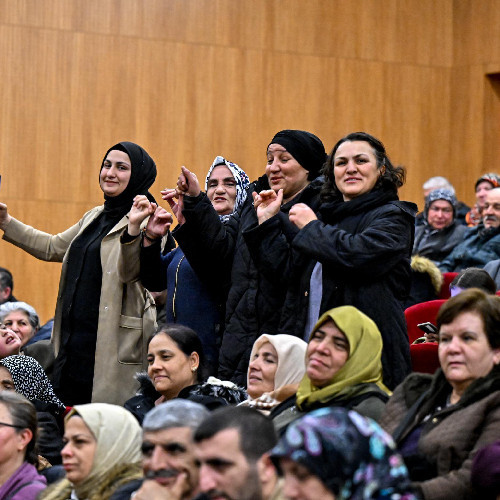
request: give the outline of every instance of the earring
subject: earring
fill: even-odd
[[[197,369],[197,367],[192,367],[191,370],[193,372],[195,372]]]

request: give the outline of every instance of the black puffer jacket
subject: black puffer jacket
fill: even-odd
[[[173,230],[173,234],[198,276],[211,286],[229,288],[226,310],[226,325],[219,358],[219,378],[230,380],[240,385],[246,385],[246,376],[250,353],[254,342],[262,333],[273,334],[277,333],[286,290],[282,285],[281,280],[275,280],[272,274],[260,271],[256,266],[252,257],[246,239],[242,236],[245,230],[257,224],[257,218],[252,202],[252,192],[269,189],[267,177],[263,176],[249,186],[247,198],[241,210],[225,226],[220,222],[217,214],[205,194],[201,194],[197,197],[185,197],[183,214],[187,222]],[[322,178],[317,178],[291,201],[283,205],[278,215],[284,234],[291,240],[298,232],[298,228],[288,221],[288,212],[295,203],[305,203],[315,210],[319,207],[319,193],[322,183]]]
[[[402,300],[408,295],[411,280],[410,257],[413,245],[415,204],[398,201],[396,193],[373,191],[348,202],[338,202],[323,204],[319,211],[320,220],[312,221],[296,234],[292,241],[283,233],[280,221],[275,216],[259,226],[249,227],[244,237],[254,242],[255,250],[253,254],[261,270],[265,270],[277,282],[281,279],[281,286],[287,288],[286,300],[282,310],[279,332],[303,337],[307,318],[311,274],[316,263],[322,262],[322,298],[319,315],[332,308],[344,305],[355,306],[374,320],[381,332],[383,340],[382,360],[384,383],[391,389],[401,382],[411,370],[409,344]]]

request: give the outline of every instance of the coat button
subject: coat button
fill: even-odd
[[[432,419],[432,423],[435,424],[437,424],[439,421],[439,419],[435,417]]]

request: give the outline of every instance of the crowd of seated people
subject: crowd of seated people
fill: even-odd
[[[0,226],[7,240],[43,259],[63,260],[62,291],[52,344],[33,339],[41,324],[34,308],[11,297],[0,308],[0,454],[10,450],[0,462],[0,499],[106,500],[141,499],[201,500],[221,497],[235,500],[326,499],[430,499],[494,497],[500,493],[496,460],[500,435],[500,302],[494,281],[482,267],[500,257],[500,190],[489,173],[476,182],[477,203],[468,219],[477,223],[468,229],[460,219],[453,186],[430,186],[414,240],[416,205],[398,200],[398,188],[405,182],[405,168],[392,165],[381,141],[361,131],[341,138],[327,157],[321,140],[307,131],[281,130],[268,143],[266,173],[252,184],[242,169],[218,155],[208,172],[204,193],[194,173],[183,166],[176,187],[160,191],[172,215],[147,193],[157,171],[153,161],[139,145],[121,142],[108,150],[101,165],[100,184],[106,198],[103,211],[98,206],[62,235],[45,235],[13,219],[0,203]],[[433,293],[438,296],[444,271],[457,271],[448,298],[438,313],[435,333],[424,340],[435,345],[440,367],[433,374],[413,373],[404,308],[417,272],[430,274]],[[99,291],[100,305],[111,304],[117,319],[108,339],[102,326],[106,318],[94,298],[86,303],[84,294]],[[154,309],[150,292],[166,291],[165,322],[154,328]],[[89,272],[92,285],[72,285],[67,278],[82,276],[92,258],[102,266]],[[85,302],[92,314],[78,326],[84,310],[64,309],[74,299]],[[112,239],[114,263],[99,256]],[[98,277],[113,268],[113,283]],[[52,249],[40,252],[40,239]]]

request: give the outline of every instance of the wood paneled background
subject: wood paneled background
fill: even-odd
[[[0,172],[2,176],[0,200],[8,204],[11,215],[48,232],[59,232],[76,222],[87,209],[103,202],[97,179],[101,158],[109,146],[123,139],[142,144],[157,162],[159,173],[152,192],[159,197],[159,188],[173,185],[183,163],[203,178],[215,155],[221,154],[242,166],[253,179],[264,171],[266,147],[275,132],[283,128],[302,128],[318,134],[329,150],[340,137],[354,130],[367,130],[383,140],[393,160],[408,167],[408,180],[400,196],[421,204],[421,184],[432,175],[448,175],[461,199],[471,204],[475,179],[486,171],[497,170],[500,153],[500,0],[185,0],[0,0]],[[34,305],[45,322],[53,313],[61,265],[40,262],[5,242],[0,242],[0,265],[9,268],[15,276],[15,296]]]

